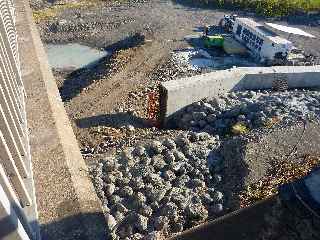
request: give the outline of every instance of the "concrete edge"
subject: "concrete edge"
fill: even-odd
[[[214,235],[214,239],[220,240],[229,239],[242,239],[251,240],[258,239],[261,233],[261,230],[264,226],[266,222],[265,216],[279,200],[277,195],[266,199],[262,200],[251,206],[230,213],[210,222],[207,222],[193,228],[185,231],[170,238],[169,240],[210,240]]]
[[[255,90],[274,89],[285,87],[289,89],[296,88],[320,88],[320,65],[312,66],[286,66],[266,67],[236,68],[208,73],[161,83],[160,88],[160,121],[163,127],[175,127],[174,120],[180,116],[186,106],[206,98],[212,98],[218,95],[231,91]]]
[[[78,227],[86,230],[87,239],[94,239],[96,227],[94,222],[92,222],[92,217],[90,218],[91,222],[86,221],[86,214],[103,213],[101,202],[96,193],[92,183],[88,175],[88,169],[82,156],[76,139],[74,134],[62,101],[53,75],[49,65],[46,53],[36,26],[32,17],[32,11],[29,5],[28,1],[23,1],[24,6],[27,17],[31,38],[35,46],[35,52],[38,59],[40,71],[42,76],[53,116],[56,128],[65,158],[66,164],[71,177],[72,185],[76,193],[80,211],[78,216],[83,218],[82,225]],[[95,206],[97,202],[100,206]]]

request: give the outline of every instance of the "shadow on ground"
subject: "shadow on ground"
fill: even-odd
[[[101,240],[106,239],[106,225],[104,216],[102,212],[79,213],[77,202],[71,200],[59,204],[56,208],[59,220],[39,225],[38,221],[33,221],[28,224],[28,220],[18,206],[13,202],[10,203],[10,215],[5,217],[3,216],[0,217],[0,239],[14,239],[14,233],[21,232],[21,223],[23,228],[31,239],[38,239],[38,231],[40,226],[40,234],[42,240],[83,240],[94,239]],[[96,208],[98,203],[95,201],[90,201],[84,204],[89,208],[92,207]],[[71,212],[75,212],[75,215],[64,217]],[[49,212],[44,213],[48,214]]]
[[[62,218],[61,220],[42,225],[40,226],[41,232],[41,239],[44,240],[84,240],[93,239],[100,240],[107,239],[106,226],[104,219],[103,212],[95,212],[93,213],[89,213],[73,215],[68,217]]]
[[[131,115],[133,114],[127,113],[117,113],[113,114],[107,114],[95,116],[79,119],[76,120],[76,125],[80,128],[87,128],[101,126],[120,128],[120,127],[125,126],[131,125],[135,127],[136,128],[143,128],[150,127],[146,119],[141,118]]]

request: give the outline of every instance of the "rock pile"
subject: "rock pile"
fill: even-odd
[[[222,214],[223,210],[223,193],[219,191],[221,177],[218,172],[220,161],[215,156],[215,152],[219,145],[219,140],[206,133],[190,133],[181,134],[176,139],[168,138],[161,141],[155,141],[119,152],[114,158],[101,160],[98,164],[91,169],[94,184],[98,194],[104,204],[110,235],[114,239],[140,239],[148,234],[153,235],[159,233],[167,235],[182,231],[199,223]]]
[[[205,100],[194,103],[187,107],[184,113],[178,123],[179,127],[197,132],[204,131],[213,134],[223,135],[231,131],[233,126],[239,124],[248,129],[256,129],[262,127],[270,127],[277,123],[289,125],[299,121],[318,119],[320,115],[320,93],[316,91],[298,90],[293,91],[280,92],[264,91],[258,91],[232,92],[227,95],[216,98],[212,100]]]

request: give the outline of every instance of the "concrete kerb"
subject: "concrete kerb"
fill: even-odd
[[[39,35],[32,18],[32,13],[27,0],[21,1],[16,0],[15,4],[19,20],[17,24],[18,33],[29,41],[23,41],[20,48],[25,72],[31,72],[27,69],[32,68],[31,74],[24,74],[27,92],[27,110],[31,142],[31,151],[34,170],[34,176],[41,229],[42,237],[46,239],[81,239],[106,239],[105,223],[100,202],[97,196],[91,181],[88,176],[87,167],[81,155],[77,142],[62,102]]]
[[[217,96],[219,94],[231,91],[258,90],[277,88],[278,85],[286,85],[287,89],[302,88],[316,88],[320,87],[320,68],[319,64],[314,66],[284,66],[264,67],[236,68],[214,72],[196,76],[165,82],[160,85],[160,120],[163,126],[174,127],[174,119],[179,116],[183,108],[195,102],[205,98]]]
[[[273,196],[273,197],[260,201],[253,205],[249,207],[233,212],[209,222],[201,224],[195,227],[182,232],[170,238],[169,240],[203,240],[216,239],[220,240],[225,239],[240,239],[251,240],[258,239],[261,235],[261,231],[266,224],[266,214],[269,213],[278,200],[278,196]]]

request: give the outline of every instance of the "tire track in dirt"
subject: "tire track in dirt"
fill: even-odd
[[[68,102],[65,103],[69,116],[73,121],[74,130],[80,141],[81,142],[88,138],[88,131],[81,129],[76,125],[76,121],[90,117],[103,115],[111,113],[117,106],[126,100],[130,101],[129,92],[134,90],[140,86],[148,83],[148,77],[150,74],[156,67],[168,54],[168,46],[165,46],[161,43],[153,41],[155,42],[150,42],[138,47],[126,50],[129,57],[133,56],[125,66],[118,72],[111,74],[111,76],[105,79],[102,79],[91,84],[88,90],[82,92]]]

